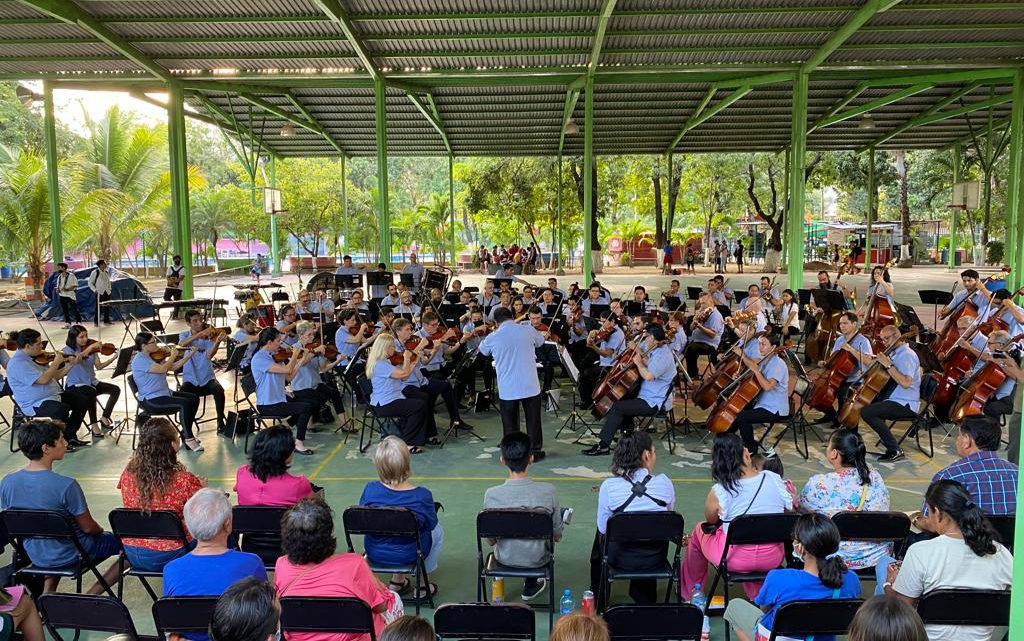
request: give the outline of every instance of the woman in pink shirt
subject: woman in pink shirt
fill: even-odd
[[[294,476],[287,471],[293,459],[294,451],[294,436],[288,427],[273,427],[260,431],[255,437],[249,464],[241,466],[237,471],[234,489],[238,497],[238,504],[244,506],[253,505],[289,507],[312,495],[313,489],[309,480],[304,476]]]
[[[331,508],[318,497],[301,501],[289,510],[282,519],[282,556],[276,561],[274,582],[279,598],[300,596],[323,597],[355,597],[368,604],[373,612],[375,634],[379,637],[385,626],[384,614],[393,606],[396,596],[377,579],[362,556],[354,553],[336,554],[336,539],[334,535],[334,520]],[[369,641],[369,634],[288,633],[288,641]]]

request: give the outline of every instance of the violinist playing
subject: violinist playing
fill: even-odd
[[[676,279],[670,280],[669,288],[663,294],[660,302],[659,309],[668,312],[685,311],[686,306],[680,291],[680,281]]]
[[[375,330],[368,333],[364,330],[368,327],[361,323],[356,309],[344,308],[338,314],[339,325],[335,335],[335,344],[339,357],[339,362],[346,362],[354,358],[361,347],[374,339]],[[369,326],[372,330],[374,326]]]
[[[256,405],[261,417],[274,418],[285,418],[296,430],[294,445],[294,452],[303,455],[313,455],[315,450],[305,447],[304,440],[312,417],[318,409],[313,404],[297,400],[288,400],[285,388],[287,380],[295,375],[302,357],[302,350],[297,344],[290,347],[290,354],[285,362],[278,362],[274,356],[280,351],[288,352],[289,348],[283,346],[283,335],[278,329],[267,327],[260,332],[257,342],[257,349],[252,359],[251,366],[252,375],[256,386]]]
[[[664,327],[654,324],[648,324],[645,329],[646,334],[642,343],[642,349],[635,350],[633,362],[642,378],[637,397],[615,401],[611,406],[600,434],[598,443],[582,451],[585,456],[599,456],[609,454],[612,440],[621,430],[628,431],[632,429],[632,418],[636,416],[653,416],[660,410],[671,405],[671,386],[676,373],[676,367],[671,348],[666,342]]]
[[[463,334],[452,345],[448,341],[457,337],[456,329],[441,327],[440,317],[436,312],[429,310],[423,313],[423,323],[418,335],[424,340],[428,339],[434,344],[425,349],[420,360],[425,380],[419,388],[429,394],[429,407],[433,409],[435,400],[439,395],[443,398],[450,420],[451,426],[460,429],[473,429],[470,425],[461,420],[459,404],[451,384],[447,379],[453,366],[445,365],[444,355],[461,349],[470,336]]]
[[[483,310],[476,304],[469,306],[468,319],[461,327],[465,340],[465,350],[474,355],[469,363],[460,369],[456,381],[456,397],[460,402],[460,409],[469,409],[468,405],[461,404],[467,393],[474,394],[476,373],[480,372],[483,379],[484,387],[487,391],[493,389],[495,374],[489,360],[477,355],[481,341],[492,328],[483,321]]]
[[[249,374],[251,370],[250,366],[252,357],[256,349],[256,343],[258,339],[258,326],[254,317],[250,314],[245,314],[240,316],[236,324],[237,330],[232,337],[235,342],[235,349],[245,349],[244,354],[239,364],[240,371],[244,374]]]
[[[65,364],[74,364],[81,358],[77,355],[66,358],[62,353],[52,354],[52,360],[45,364],[50,355],[45,352],[41,334],[35,329],[27,328],[16,332],[17,349],[7,365],[8,382],[13,393],[13,399],[26,417],[46,417],[62,422],[64,426],[63,432],[69,451],[90,444],[77,438],[77,434],[87,410],[87,404],[81,396],[67,391],[62,392],[58,381],[68,373]]]
[[[696,310],[691,326],[690,344],[686,354],[686,362],[688,375],[693,379],[698,378],[698,368],[697,364],[699,356],[706,355],[713,364],[718,364],[717,352],[721,341],[725,327],[724,320],[721,313],[716,307],[714,301],[710,295],[704,295],[698,300]]]
[[[318,329],[316,323],[308,321],[302,321],[297,324],[298,344],[303,350],[298,366],[290,381],[293,399],[312,405],[319,412],[327,409],[328,400],[333,406],[337,416],[345,427],[345,431],[354,431],[344,419],[345,410],[342,396],[335,386],[326,384],[320,377],[343,361],[340,351],[334,361],[325,356],[327,348],[323,343],[313,346],[318,337]],[[325,416],[329,416],[329,410]]]
[[[979,332],[974,335],[969,343],[962,338],[956,344],[971,353],[978,359],[967,377],[974,377],[988,362],[995,362],[1002,367],[1006,361],[1011,359],[1016,363],[1018,359],[1013,356],[1011,338],[1008,332],[1001,330],[994,330],[987,338]],[[1006,379],[996,390],[985,404],[983,408],[984,415],[998,419],[1013,412],[1013,398],[1016,386],[1014,378],[1008,375]]]
[[[906,457],[887,425],[888,420],[908,420],[916,417],[920,406],[921,370],[919,358],[914,350],[902,340],[899,329],[892,325],[887,325],[880,330],[880,337],[886,349],[894,348],[890,357],[880,353],[875,357],[888,372],[896,384],[886,400],[877,400],[861,409],[861,417],[879,436],[887,451],[878,460],[890,463]]]
[[[940,309],[940,318],[945,319],[954,311],[962,306],[966,300],[970,300],[979,310],[984,310],[987,306],[991,295],[980,280],[979,273],[973,269],[966,269],[960,275],[963,289],[957,292],[949,303]]]
[[[100,395],[108,396],[100,419],[102,427],[95,427],[90,431],[93,437],[103,438],[103,428],[109,429],[112,425],[111,417],[120,395],[120,388],[116,385],[98,380],[95,370],[105,368],[117,359],[116,349],[105,361],[99,357],[103,345],[99,340],[90,341],[87,329],[81,325],[73,325],[69,331],[63,353],[69,356],[79,355],[79,360],[69,367],[64,384],[66,392],[80,395],[88,408],[91,426],[96,424],[96,403]],[[113,344],[107,344],[107,348],[113,348]]]
[[[752,454],[758,453],[759,442],[754,437],[753,424],[780,422],[790,414],[788,386],[789,378],[788,365],[780,355],[771,355],[774,348],[769,338],[763,335],[758,338],[759,355],[758,359],[750,358],[745,350],[740,359],[756,378],[762,390],[754,402],[752,407],[739,411],[729,432],[739,431],[745,447]]]
[[[541,334],[546,342],[534,350],[537,361],[542,367],[543,372],[542,393],[551,390],[554,378],[554,367],[560,363],[557,347],[550,342],[557,341],[558,337],[553,335],[549,326],[543,323],[543,315],[541,309],[537,306],[532,306],[529,311],[529,318],[528,323]]]
[[[297,343],[297,338],[295,335],[295,328],[298,321],[298,315],[294,305],[287,304],[281,307],[279,320],[275,324],[275,328],[283,335],[282,341],[286,346],[291,347]]]
[[[779,307],[782,303],[782,297],[780,291],[777,287],[773,287],[772,279],[766,276],[762,276],[760,279],[761,298],[767,303],[775,307]]]
[[[223,387],[217,380],[212,362],[220,348],[221,343],[227,338],[227,333],[205,323],[202,312],[198,310],[192,310],[186,313],[185,319],[189,328],[179,334],[178,341],[179,346],[195,348],[192,355],[183,368],[183,381],[179,390],[200,397],[213,396],[216,408],[217,433],[222,433],[226,427],[225,412],[225,395]]]
[[[410,377],[416,368],[416,362],[418,355],[411,350],[402,350],[402,360],[399,365],[395,365],[388,359],[396,353],[397,338],[387,331],[377,336],[370,348],[367,363],[366,372],[372,382],[372,390],[370,404],[374,406],[374,413],[379,416],[402,418],[401,437],[413,454],[422,452],[426,439],[426,423],[432,412],[426,405],[425,399],[419,396],[413,397],[403,394],[402,383]]]
[[[682,358],[685,352],[688,342],[688,338],[685,332],[685,315],[683,311],[674,311],[669,314],[668,326],[669,328],[666,338],[669,342],[670,348],[677,358]]]
[[[140,407],[152,414],[164,415],[178,413],[183,437],[183,444],[189,451],[204,451],[200,442],[194,435],[193,429],[199,405],[198,397],[194,394],[182,391],[170,391],[166,377],[183,368],[196,352],[189,349],[181,359],[177,347],[164,347],[159,344],[155,336],[149,332],[138,332],[134,341],[136,352],[131,361],[132,378],[138,390],[137,395]]]
[[[836,393],[839,408],[843,405],[849,396],[852,386],[860,381],[873,359],[873,351],[870,340],[867,336],[859,332],[858,317],[852,312],[844,312],[839,319],[839,327],[840,335],[836,337],[832,350],[832,354],[842,349],[847,351],[858,361],[858,365],[839,386]],[[839,428],[837,408],[830,408],[823,412],[823,419],[831,422],[834,427]],[[824,365],[826,361],[820,361],[818,365]]]
[[[625,346],[625,335],[616,323],[613,311],[606,311],[601,314],[602,328],[589,332],[587,339],[587,347],[598,355],[599,359],[598,364],[580,372],[579,380],[580,408],[589,408],[593,403],[592,395],[600,381],[622,352]]]

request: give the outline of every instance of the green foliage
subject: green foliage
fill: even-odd
[[[1001,264],[1004,259],[1004,242],[996,240],[991,240],[987,243],[986,250],[986,262],[989,264]]]

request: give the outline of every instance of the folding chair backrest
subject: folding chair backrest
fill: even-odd
[[[110,596],[52,592],[43,594],[38,598],[38,609],[45,624],[51,628],[61,628],[129,635],[132,639],[138,637],[131,615],[124,603]]]
[[[246,374],[240,378],[239,382],[244,396],[249,397],[256,393],[256,383],[252,374]]]
[[[477,604],[453,603],[443,605],[436,609],[434,615],[435,632],[439,639],[449,638],[498,640],[503,639],[535,639],[535,621],[534,610],[523,604]]]
[[[140,509],[117,508],[111,511],[108,516],[112,531],[119,539],[130,538],[177,540],[187,546],[187,538],[182,524],[178,517],[173,511],[165,510],[156,510],[148,512]]]
[[[127,377],[127,382],[130,390],[134,398],[138,403],[138,393],[139,391],[138,386],[134,379],[133,375],[129,374]]]
[[[797,513],[786,514],[744,515],[733,520],[728,524],[727,545],[786,543],[791,541],[792,533],[799,516]]]
[[[280,534],[281,528],[281,521],[288,508],[268,506],[234,506],[232,510],[232,529],[234,533]]]
[[[904,512],[893,512],[843,511],[835,514],[832,518],[840,533],[841,540],[846,541],[881,542],[902,542],[910,532],[910,519]]]
[[[67,517],[56,511],[9,509],[2,513],[4,524],[9,534],[13,539],[36,538],[65,539],[76,540],[73,528]]]
[[[477,514],[477,539],[499,539],[504,538],[527,539],[550,539],[553,535],[553,526],[552,515],[545,510],[538,509],[520,508],[522,509],[485,509]]]
[[[665,541],[680,544],[685,531],[684,519],[679,513],[667,511],[656,512],[627,512],[616,514],[609,518],[606,529],[605,538],[608,543],[635,543]]]
[[[360,599],[352,597],[286,597],[280,598],[281,608],[281,627],[283,632],[326,632],[360,634],[371,634],[371,639],[375,639],[373,614],[369,606]]]
[[[161,320],[157,319],[142,321],[139,323],[141,330],[155,334],[161,334],[165,332],[165,328]]]
[[[1014,540],[1015,526],[1015,515],[987,515],[988,519],[999,534],[1000,538],[1000,542],[1012,552]]]
[[[822,600],[803,600],[788,602],[777,611],[772,628],[771,641],[780,636],[842,635],[846,633],[854,615],[863,603],[862,599],[826,599]]]
[[[704,616],[702,610],[690,604],[653,604],[651,605],[622,605],[609,608],[603,616],[608,626],[611,641],[648,640],[697,640],[701,638]]]
[[[376,507],[354,506],[346,509],[343,513],[343,522],[346,534],[389,536],[396,537],[407,537],[418,541],[419,534],[418,527],[414,513],[405,508],[395,507]]]
[[[165,636],[169,633],[204,632],[208,630],[213,611],[219,598],[215,596],[191,596],[189,597],[164,597],[153,603],[152,610],[153,617],[158,633]]]
[[[929,403],[933,400],[934,396],[938,389],[938,376],[930,374],[921,377],[920,394],[921,399]]]
[[[361,374],[356,379],[356,384],[355,389],[358,401],[365,405],[369,404],[372,392],[372,383],[365,375]]]
[[[1009,626],[1010,591],[943,589],[933,591],[922,596],[918,603],[917,610],[925,624],[950,625]]]

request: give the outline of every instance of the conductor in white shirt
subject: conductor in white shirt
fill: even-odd
[[[524,407],[527,431],[533,447],[533,458],[535,462],[545,457],[541,424],[541,388],[537,372],[535,350],[544,343],[544,337],[531,325],[522,325],[512,322],[512,311],[503,307],[497,307],[494,311],[494,320],[499,327],[480,343],[479,354],[493,357],[494,367],[497,375],[499,406],[504,435],[519,430],[519,404]]]

